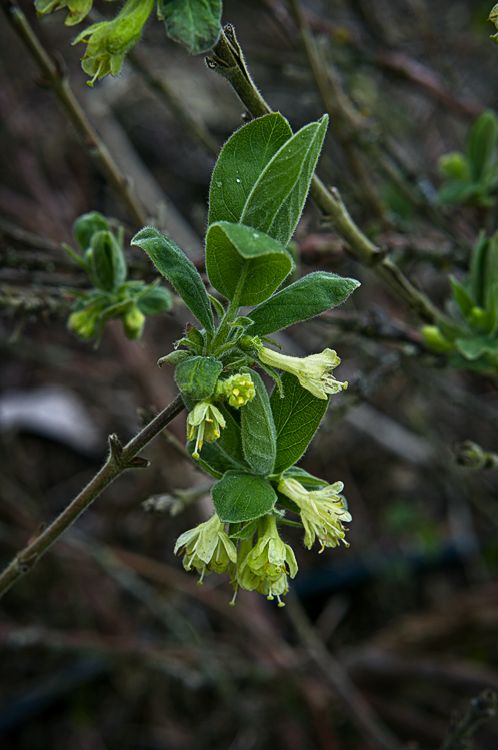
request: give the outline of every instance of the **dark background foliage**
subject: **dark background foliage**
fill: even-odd
[[[362,286],[345,307],[286,333],[286,347],[305,354],[332,345],[344,359],[338,377],[350,379],[349,392],[333,398],[328,417],[302,465],[330,481],[343,480],[353,518],[347,551],[307,552],[292,532],[301,568],[285,610],[278,610],[258,595],[241,595],[236,608],[228,608],[229,586],[212,576],[201,588],[173,556],[174,538],[209,512],[206,498],[177,515],[144,512],[142,501],[151,496],[204,485],[205,480],[182,454],[183,416],[147,450],[153,467],[121,477],[36,568],[1,603],[0,732],[2,747],[23,749],[104,748],[357,749],[377,746],[369,731],[361,728],[372,712],[402,742],[416,748],[436,748],[445,740],[452,715],[466,711],[470,699],[486,688],[498,688],[497,471],[472,472],[457,465],[453,447],[466,438],[498,451],[496,381],[448,368],[421,350],[417,319],[376,277],[352,261],[343,243],[309,203],[295,237],[299,271],[323,268],[362,279]],[[96,209],[135,228],[9,25],[2,20],[0,74],[0,293],[1,409],[0,558],[5,561],[60,510],[100,466],[109,432],[131,437],[146,415],[168,403],[175,393],[170,374],[154,365],[180,335],[188,317],[178,303],[173,313],[148,321],[141,343],[126,341],[118,324],[110,324],[98,351],[77,341],[64,326],[69,297],[60,288],[83,286],[85,279],[59,249],[59,241],[71,241],[71,224],[80,213]],[[497,229],[495,209],[434,209],[438,156],[461,147],[470,122],[496,102],[498,49],[488,40],[490,2],[413,0],[333,2],[303,3],[323,57],[360,114],[361,133],[350,131],[335,112],[319,170],[326,182],[338,186],[357,220],[441,306],[448,295],[448,272],[461,273],[479,228]],[[174,93],[152,91],[135,63],[128,63],[122,75],[88,90],[69,31],[55,14],[35,24],[47,48],[66,66],[74,91],[151,214],[201,266],[207,190],[216,150],[241,122],[242,108],[227,83],[165,38],[160,25],[151,21],[136,56]],[[324,112],[292,21],[282,1],[237,2],[227,1],[223,18],[234,22],[249,65],[267,100],[297,127]],[[477,734],[476,746],[492,750],[498,744],[498,723],[490,722]],[[128,254],[135,277],[155,278],[136,248]],[[380,158],[372,156],[370,141],[380,142]],[[191,117],[201,126],[194,135]]]

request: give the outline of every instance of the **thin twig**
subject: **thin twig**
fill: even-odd
[[[146,460],[138,456],[141,450],[155,437],[184,409],[182,398],[178,395],[174,400],[138,433],[123,447],[116,435],[109,436],[109,454],[104,464],[80,493],[71,501],[57,518],[38,536],[18,553],[0,575],[0,599],[8,589],[35,566],[39,560],[58,539],[120,474],[130,468],[141,468],[149,465]]]
[[[8,21],[16,32],[37,64],[45,79],[55,93],[87,148],[89,153],[100,165],[112,186],[125,204],[135,225],[142,226],[146,223],[147,217],[146,213],[127,178],[121,171],[118,165],[94,128],[77,100],[68,80],[67,76],[58,61],[54,60],[46,50],[18,4],[12,0],[1,0],[2,6]]]
[[[353,220],[338,191],[334,188],[328,189],[316,174],[311,183],[311,195],[327,220],[333,222],[337,230],[347,242],[356,259],[363,264],[374,269],[401,297],[417,314],[423,320],[434,323],[443,320],[444,316],[423,293],[418,290],[395,264],[362,231]],[[242,50],[236,38],[233,26],[228,24],[214,49],[211,57],[207,58],[207,65],[227,79],[250,114],[255,118],[273,112],[258,90],[247,67]]]

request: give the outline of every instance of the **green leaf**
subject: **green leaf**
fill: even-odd
[[[93,211],[82,215],[73,223],[73,233],[77,242],[84,252],[90,245],[92,237],[96,232],[109,229],[108,222],[104,216],[98,212]]]
[[[470,265],[470,272],[469,277],[470,287],[470,291],[478,306],[483,306],[484,300],[485,277],[487,262],[488,246],[490,241],[486,236],[485,232],[481,231],[475,244],[472,250]]]
[[[170,293],[165,287],[155,286],[150,286],[143,290],[137,300],[137,304],[141,311],[146,315],[154,315],[171,310],[172,306],[172,298]]]
[[[315,272],[305,276],[277,293],[250,312],[250,316],[254,322],[250,331],[251,335],[265,335],[313,317],[344,302],[349,296],[360,284],[357,280],[343,277],[328,272]]]
[[[225,418],[226,424],[218,440],[212,443],[204,443],[200,458],[197,462],[206,472],[218,479],[228,470],[251,471],[243,458],[240,426],[229,408],[217,405]],[[187,445],[188,452],[192,454],[196,441],[190,441]]]
[[[498,142],[498,121],[494,113],[490,111],[486,111],[478,118],[472,126],[469,132],[467,148],[467,152],[471,167],[473,179],[477,182],[485,180],[490,170],[492,170],[496,163],[496,153]]]
[[[239,222],[248,197],[261,173],[274,155],[292,136],[292,131],[286,119],[280,113],[271,113],[251,121],[235,132],[223,146],[213,171],[210,186],[208,225],[220,221]]]
[[[223,368],[222,362],[212,357],[194,356],[179,363],[175,370],[175,380],[182,394],[188,398],[197,401],[204,400],[210,398],[214,392],[218,378]]]
[[[283,145],[267,165],[257,180],[248,196],[240,218],[240,222],[265,232],[286,246],[291,238],[302,212],[316,164],[321,150],[328,123],[328,116],[324,115],[319,121],[306,125]]]
[[[308,390],[302,388],[296,377],[288,373],[284,373],[282,379],[284,391],[284,398],[280,397],[277,388],[273,391],[270,401],[275,424],[277,440],[277,452],[274,473],[278,474],[294,464],[302,457],[320,424],[328,405],[328,400],[315,398]]]
[[[464,338],[455,339],[455,344],[459,352],[468,360],[477,360],[485,354],[492,353],[496,350],[497,343],[489,337],[481,336],[482,337]]]
[[[256,396],[241,409],[241,425],[243,454],[251,469],[259,474],[267,475],[273,472],[276,454],[276,431],[267,390],[259,374],[250,368],[243,368],[243,372],[249,372],[255,386]]]
[[[110,231],[104,230],[93,233],[90,244],[90,248],[87,252],[86,256],[88,260],[88,271],[93,284],[98,288],[108,291],[112,291],[125,281],[127,273],[126,261],[121,247],[115,236]]]
[[[225,474],[223,478],[212,487],[212,497],[216,512],[222,521],[228,523],[238,523],[252,520],[268,514],[274,507],[277,497],[273,488],[267,480],[261,477],[239,472],[230,471]]]
[[[451,181],[444,184],[438,191],[438,200],[441,205],[464,203],[475,197],[479,187],[474,183],[461,181]]]
[[[171,284],[194,315],[208,331],[213,331],[214,325],[210,301],[200,275],[193,264],[179,247],[170,239],[153,227],[145,227],[136,234],[131,242],[131,246],[138,246],[146,252],[158,270]]]
[[[451,283],[453,297],[457,303],[463,316],[467,317],[471,311],[475,306],[475,301],[465,287],[454,277],[450,275],[450,285]]]
[[[484,279],[483,300],[483,305],[486,310],[493,311],[497,303],[496,297],[498,286],[498,233],[496,233],[489,241],[488,250],[486,260],[486,267]]]
[[[239,305],[255,305],[269,297],[280,285],[293,268],[293,259],[283,246],[267,235],[253,228],[242,225],[221,221],[210,226],[206,238],[206,268],[211,284],[228,299],[232,299],[237,291]]]
[[[165,22],[167,36],[184,45],[191,54],[198,54],[209,51],[217,42],[221,32],[222,0],[158,0],[158,17]]]

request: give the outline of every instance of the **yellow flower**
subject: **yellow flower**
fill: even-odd
[[[278,490],[293,501],[299,507],[301,518],[305,531],[304,544],[310,550],[317,538],[321,545],[320,553],[327,547],[336,547],[342,541],[346,546],[350,546],[345,540],[345,529],[342,522],[350,522],[352,518],[346,507],[345,500],[340,494],[343,489],[343,483],[339,481],[318,490],[309,491],[296,479],[283,477],[278,486]]]
[[[278,599],[278,606],[285,606],[280,597],[288,592],[288,576],[294,578],[298,569],[297,562],[292,548],[282,540],[278,532],[275,516],[266,516],[261,523],[256,544],[252,547],[252,541],[246,540],[242,543],[239,553],[239,563],[236,576],[236,582],[240,587],[250,591],[255,590],[267,596],[268,600]]]
[[[84,42],[88,45],[82,60],[83,70],[93,78],[88,83],[92,86],[96,80],[104,77],[109,74],[116,76],[121,70],[126,54],[139,40],[144,26],[153,8],[154,0],[127,0],[121,10],[113,20],[95,23],[80,33],[72,43]]]
[[[194,451],[192,454],[193,458],[198,459],[204,442],[213,442],[220,438],[221,431],[226,425],[223,415],[218,408],[209,402],[200,400],[189,414],[187,420],[187,437],[189,441],[196,439]]]
[[[241,373],[237,373],[224,380],[218,381],[217,388],[217,395],[223,395],[227,399],[230,406],[237,409],[245,405],[255,397],[255,386],[250,374]]]
[[[67,8],[68,12],[67,16],[65,20],[65,25],[70,26],[80,23],[88,14],[92,8],[93,0],[36,0],[35,5],[36,11],[42,15],[50,13],[60,9]]]
[[[258,352],[258,357],[262,363],[289,372],[297,377],[302,387],[311,392],[316,398],[327,399],[328,395],[337,393],[347,388],[348,383],[339,381],[333,376],[332,371],[341,361],[335,351],[327,348],[320,353],[311,355],[301,358],[282,354],[262,346]]]
[[[235,546],[224,530],[224,524],[215,513],[209,520],[181,534],[176,543],[174,550],[175,554],[180,553],[184,555],[183,564],[185,570],[189,571],[193,568],[199,572],[201,576],[200,581],[201,584],[207,571],[212,571],[218,573],[224,572],[232,565],[236,563],[237,554]]]

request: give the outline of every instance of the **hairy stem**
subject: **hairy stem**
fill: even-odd
[[[0,575],[0,598],[25,574],[33,568],[39,560],[59,538],[119,475],[129,468],[143,468],[149,465],[147,461],[138,456],[141,450],[155,437],[183,410],[184,405],[180,395],[152,420],[123,447],[115,434],[109,437],[109,453],[105,463],[78,495],[74,498],[46,529],[24,547],[12,560]]]
[[[403,273],[362,231],[353,220],[338,191],[333,188],[329,190],[315,174],[311,186],[311,196],[322,212],[325,218],[333,222],[337,230],[347,242],[356,259],[363,264],[373,268],[389,285],[417,314],[423,321],[435,323],[444,319],[443,315],[422,292],[417,289]],[[228,24],[214,49],[211,57],[207,59],[207,65],[227,79],[250,114],[255,118],[273,111],[257,89],[247,68],[243,54],[232,26]]]
[[[125,204],[134,223],[138,226],[143,226],[147,219],[146,212],[135,194],[129,181],[123,173],[94,128],[77,100],[66,75],[60,64],[50,56],[24,14],[17,3],[10,0],[1,0],[2,7],[8,20],[37,64],[45,79],[52,89],[65,109],[71,121],[87,147],[89,153],[99,164],[113,188]]]

